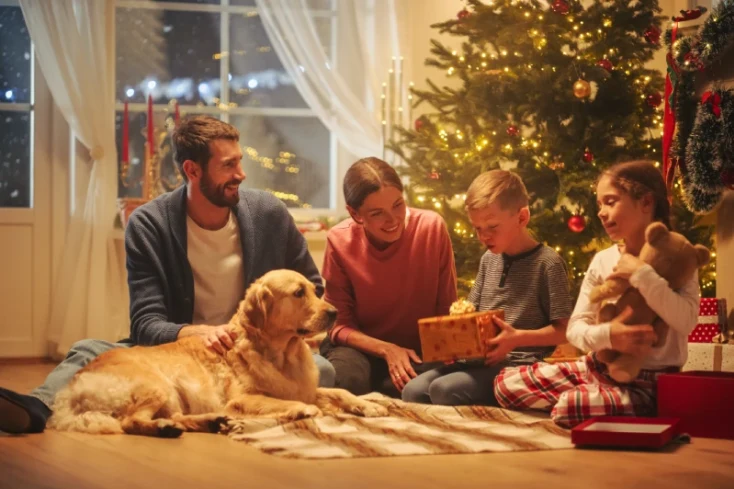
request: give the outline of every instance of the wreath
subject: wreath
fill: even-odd
[[[663,141],[664,172],[670,190],[677,165],[681,174],[685,201],[690,209],[698,213],[707,213],[715,208],[726,188],[734,188],[734,92],[717,85],[698,98],[695,93],[695,77],[698,72],[706,71],[721,62],[722,55],[730,48],[734,39],[734,0],[722,0],[704,23],[700,31],[694,35],[683,37],[678,35],[678,22],[697,18],[707,9],[701,8],[681,12],[681,16],[673,18],[673,25],[666,33],[668,71],[666,79],[666,100]]]

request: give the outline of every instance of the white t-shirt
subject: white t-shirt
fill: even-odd
[[[697,272],[692,276],[679,291],[674,291],[669,287],[668,282],[657,274],[651,266],[645,265],[632,274],[629,280],[631,285],[639,290],[649,306],[668,324],[669,329],[665,342],[659,347],[655,347],[646,359],[643,365],[644,369],[658,369],[671,366],[683,367],[687,359],[687,337],[696,326],[698,316],[700,293]],[[584,280],[579,296],[567,329],[567,338],[570,343],[584,351],[595,351],[611,348],[610,331],[610,323],[597,324],[596,319],[600,304],[592,304],[589,299],[592,288],[602,283],[610,275],[621,257],[618,247],[614,245],[594,255]]]
[[[214,326],[228,323],[244,296],[244,263],[239,228],[234,213],[230,211],[230,216],[225,226],[217,230],[207,230],[198,226],[191,218],[187,216],[187,255],[193,273],[194,285],[194,302],[193,325],[210,325]]]

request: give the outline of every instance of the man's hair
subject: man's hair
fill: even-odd
[[[197,163],[206,171],[207,165],[211,157],[210,142],[220,139],[239,141],[239,132],[235,127],[214,117],[202,115],[185,117],[174,131],[172,138],[173,158],[183,178],[188,180],[183,170],[183,163],[187,160],[191,160]]]
[[[525,186],[521,178],[516,174],[512,172],[498,169],[485,172],[476,177],[467,191],[465,204],[468,210],[477,210],[486,208],[495,203],[503,210],[516,211],[529,205],[529,197]]]

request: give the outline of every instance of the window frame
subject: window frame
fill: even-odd
[[[30,89],[30,102],[4,102],[4,97],[0,97],[0,111],[5,112],[15,112],[28,113],[30,118],[29,127],[30,131],[29,136],[29,144],[31,149],[29,153],[29,169],[30,185],[29,206],[25,207],[4,207],[0,206],[0,220],[7,222],[13,221],[17,223],[29,223],[33,222],[33,210],[37,205],[35,187],[35,174],[36,164],[35,160],[36,144],[36,78],[35,67],[36,61],[34,43],[30,38]],[[7,7],[15,7],[20,8],[20,3],[16,0],[0,0],[0,6]]]
[[[227,53],[230,49],[230,14],[250,14],[258,11],[256,6],[229,5],[229,0],[221,0],[221,4],[201,4],[178,2],[158,2],[147,0],[115,0],[115,13],[118,8],[162,11],[207,12],[220,14],[220,50]],[[298,220],[307,220],[322,216],[333,217],[345,214],[342,194],[337,191],[341,175],[339,161],[341,152],[334,133],[329,130],[329,199],[329,208],[289,208],[290,213]],[[223,109],[213,106],[203,106],[179,104],[179,111],[182,117],[188,112],[216,115],[223,121],[229,123],[231,116],[249,116],[253,115],[278,117],[309,118],[319,119],[311,108],[230,107]],[[330,60],[333,67],[337,70],[338,10],[338,0],[330,0],[331,9],[313,9],[309,11],[314,18],[331,18],[330,33]],[[230,95],[229,80],[230,60],[228,56],[223,56],[220,60],[220,104],[227,107]],[[128,103],[128,111],[131,115],[135,113],[146,113],[147,103]],[[159,104],[153,103],[153,113],[166,114],[170,113],[169,104]],[[115,112],[124,111],[124,102],[115,102]]]

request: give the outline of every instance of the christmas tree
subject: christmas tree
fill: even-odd
[[[551,5],[535,0],[467,0],[467,7],[454,19],[431,26],[442,32],[465,39],[457,52],[434,40],[428,64],[459,80],[458,87],[440,87],[428,79],[429,90],[412,90],[417,107],[429,103],[431,110],[416,120],[412,129],[398,129],[398,136],[389,146],[405,163],[397,166],[410,181],[408,195],[411,205],[436,210],[445,218],[452,236],[461,293],[468,292],[484,249],[475,236],[464,209],[464,193],[477,174],[497,167],[519,172],[531,194],[531,230],[539,240],[555,248],[566,261],[576,295],[594,252],[611,244],[596,216],[595,183],[602,169],[618,161],[647,159],[661,164],[660,134],[663,118],[663,74],[645,67],[661,44],[662,21],[657,0],[619,0],[586,2],[555,0]],[[679,229],[689,231],[688,238],[711,247],[711,229],[702,226],[676,199],[673,213]],[[710,271],[702,280],[703,291],[713,293],[713,278]]]

